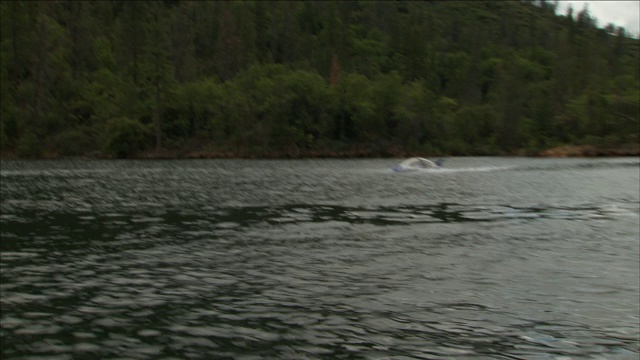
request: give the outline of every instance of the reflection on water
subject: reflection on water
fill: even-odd
[[[448,160],[449,171],[393,174],[387,160],[302,161],[49,162],[2,162],[0,284],[2,358],[108,358],[371,359],[637,359],[639,351],[639,168],[637,159],[579,160],[456,158]]]

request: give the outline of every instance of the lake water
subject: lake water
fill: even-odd
[[[1,359],[13,359],[479,359],[638,359],[640,339],[640,162],[638,158],[581,159],[485,158],[448,158],[445,169],[396,174],[390,170],[399,159],[269,161],[256,160],[124,161],[1,161],[1,268],[0,319]]]

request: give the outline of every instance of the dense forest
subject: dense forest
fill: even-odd
[[[1,83],[0,143],[3,157],[36,157],[82,156],[105,157],[165,156],[236,156],[240,157],[309,156],[389,156],[401,154],[448,155],[531,154],[563,144],[609,147],[640,142],[640,41],[618,26],[597,24],[586,9],[558,15],[556,2],[536,1],[194,1],[1,1],[0,79]]]

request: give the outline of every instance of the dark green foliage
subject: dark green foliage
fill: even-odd
[[[55,149],[56,153],[63,156],[80,156],[97,151],[99,148],[96,144],[97,139],[95,133],[91,131],[91,129],[84,127],[78,127],[57,133],[50,138],[48,142],[47,147],[51,149]]]
[[[125,158],[133,155],[144,148],[148,141],[148,131],[140,122],[126,118],[117,118],[109,121],[106,125],[104,151],[108,154],[112,155],[118,158]]]
[[[26,158],[37,158],[41,156],[43,151],[43,147],[41,142],[35,134],[31,132],[27,132],[21,137],[17,147],[17,152],[18,156]]]
[[[26,158],[55,154],[73,156],[102,151],[111,156],[126,157],[154,149],[221,152],[244,156],[328,154],[349,149],[382,156],[404,151],[435,154],[482,155],[529,152],[564,143],[606,145],[638,142],[640,131],[640,41],[611,25],[599,30],[587,10],[575,11],[571,17],[556,15],[553,1],[405,1],[229,2],[195,1],[146,2],[8,1],[0,2],[0,149]]]

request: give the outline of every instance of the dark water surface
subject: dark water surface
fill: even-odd
[[[445,359],[638,359],[640,324],[640,164],[638,158],[587,159],[450,158],[445,169],[397,174],[390,170],[395,160],[344,160],[252,161],[246,160],[1,162],[1,273],[1,359],[13,359]]]

